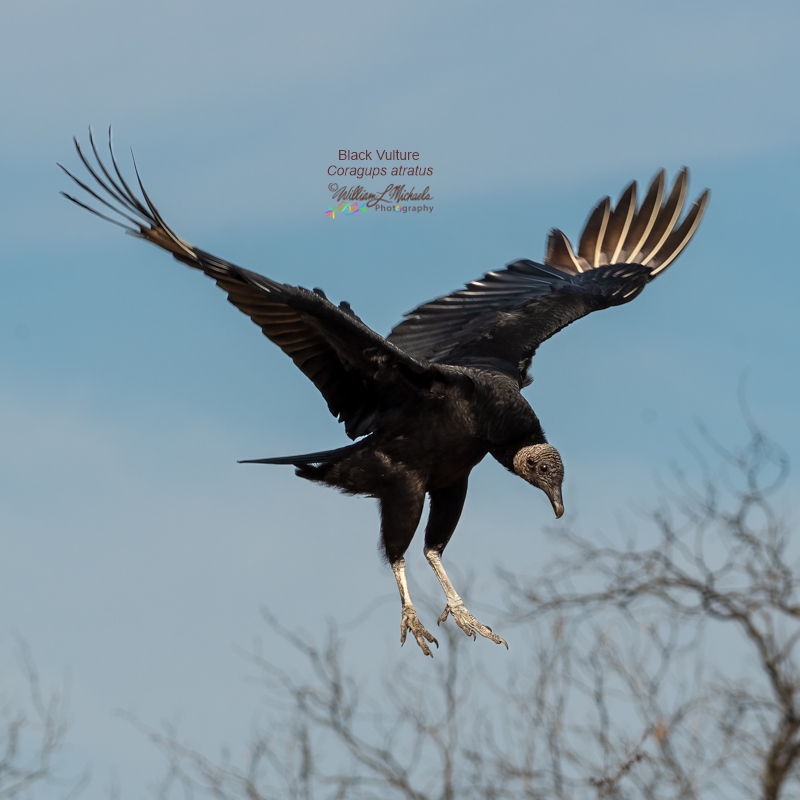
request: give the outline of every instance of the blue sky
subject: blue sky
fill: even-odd
[[[143,797],[160,764],[148,743],[113,711],[131,709],[149,722],[176,718],[192,743],[211,751],[224,741],[244,745],[255,699],[236,649],[267,633],[260,619],[261,606],[319,636],[329,616],[350,621],[378,597],[382,601],[351,641],[352,658],[365,670],[421,655],[397,644],[399,610],[393,578],[377,557],[378,518],[371,500],[347,498],[295,479],[290,468],[240,466],[236,460],[336,446],[346,440],[314,388],[209,281],[65,202],[57,193],[71,186],[55,165],[78,166],[70,138],[112,124],[122,163],[132,146],[149,193],[176,231],[194,244],[284,282],[323,287],[334,300],[348,299],[366,322],[384,334],[413,306],[519,257],[542,258],[547,230],[556,225],[574,239],[591,207],[606,193],[615,197],[632,177],[646,183],[658,168],[691,167],[691,196],[713,190],[707,216],[687,252],[634,303],[583,319],[539,349],[527,395],[566,462],[565,523],[591,533],[656,502],[654,475],[687,456],[683,442],[700,418],[725,442],[744,437],[735,390],[745,369],[752,411],[795,458],[800,450],[796,231],[800,169],[800,11],[790,2],[626,2],[386,3],[38,2],[0,4],[0,242],[0,665],[4,688],[18,683],[12,632],[29,639],[47,682],[72,674],[73,760],[94,767],[94,795],[117,774],[126,796]],[[542,529],[553,517],[545,498],[487,461],[474,474],[467,508],[445,561],[476,575],[475,596],[493,599],[496,565],[534,574],[548,555]],[[339,148],[418,150],[421,164],[433,167],[434,213],[326,218],[328,168]],[[416,541],[408,557],[413,586],[439,590]],[[524,656],[513,649],[486,656],[501,666]]]

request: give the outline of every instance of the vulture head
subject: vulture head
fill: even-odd
[[[513,460],[513,472],[525,480],[544,491],[552,505],[556,518],[560,518],[564,512],[562,497],[562,485],[564,473],[563,463],[558,451],[551,444],[534,444],[522,448],[515,453]]]

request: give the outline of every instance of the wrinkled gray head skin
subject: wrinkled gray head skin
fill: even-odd
[[[517,452],[513,460],[513,469],[515,473],[533,485],[545,492],[551,502],[556,518],[560,518],[564,512],[562,496],[562,485],[564,473],[563,463],[559,453],[551,444],[536,444],[524,447]]]

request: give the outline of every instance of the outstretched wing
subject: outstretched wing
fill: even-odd
[[[685,167],[678,175],[668,196],[664,200],[665,174],[663,169],[656,175],[637,210],[637,182],[630,183],[613,209],[607,196],[593,210],[580,237],[577,254],[562,231],[554,229],[550,233],[544,265],[523,259],[491,273],[460,290],[418,307],[393,329],[387,340],[413,356],[440,363],[460,364],[503,363],[508,369],[519,370],[521,382],[525,382],[527,367],[539,344],[570,323],[593,311],[628,302],[641,292],[645,285],[676,259],[696,231],[708,201],[708,190],[704,191],[685,216],[679,222],[686,197],[689,172]]]
[[[327,300],[321,291],[285,285],[234,265],[201,250],[180,238],[168,227],[149,198],[136,171],[141,198],[129,187],[118,167],[109,138],[110,170],[101,159],[90,131],[90,145],[97,164],[92,163],[75,140],[78,155],[93,179],[87,184],[62,167],[67,175],[96,201],[119,218],[112,218],[69,194],[64,195],[85,209],[170,252],[178,260],[205,273],[227,292],[229,301],[253,320],[268,338],[280,347],[321,392],[333,414],[345,423],[347,435],[354,438],[373,431],[380,412],[394,401],[431,384],[432,372],[440,371],[404,353],[364,324],[344,302],[339,308]]]

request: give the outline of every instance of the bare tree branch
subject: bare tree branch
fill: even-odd
[[[0,708],[0,800],[29,796],[34,788],[46,785],[62,790],[64,799],[75,798],[89,782],[88,769],[76,777],[69,777],[56,761],[65,748],[68,729],[69,686],[65,683],[62,689],[53,691],[48,697],[42,690],[39,673],[30,647],[24,639],[18,636],[17,641],[22,669],[27,683],[29,708],[15,699],[3,702]]]

